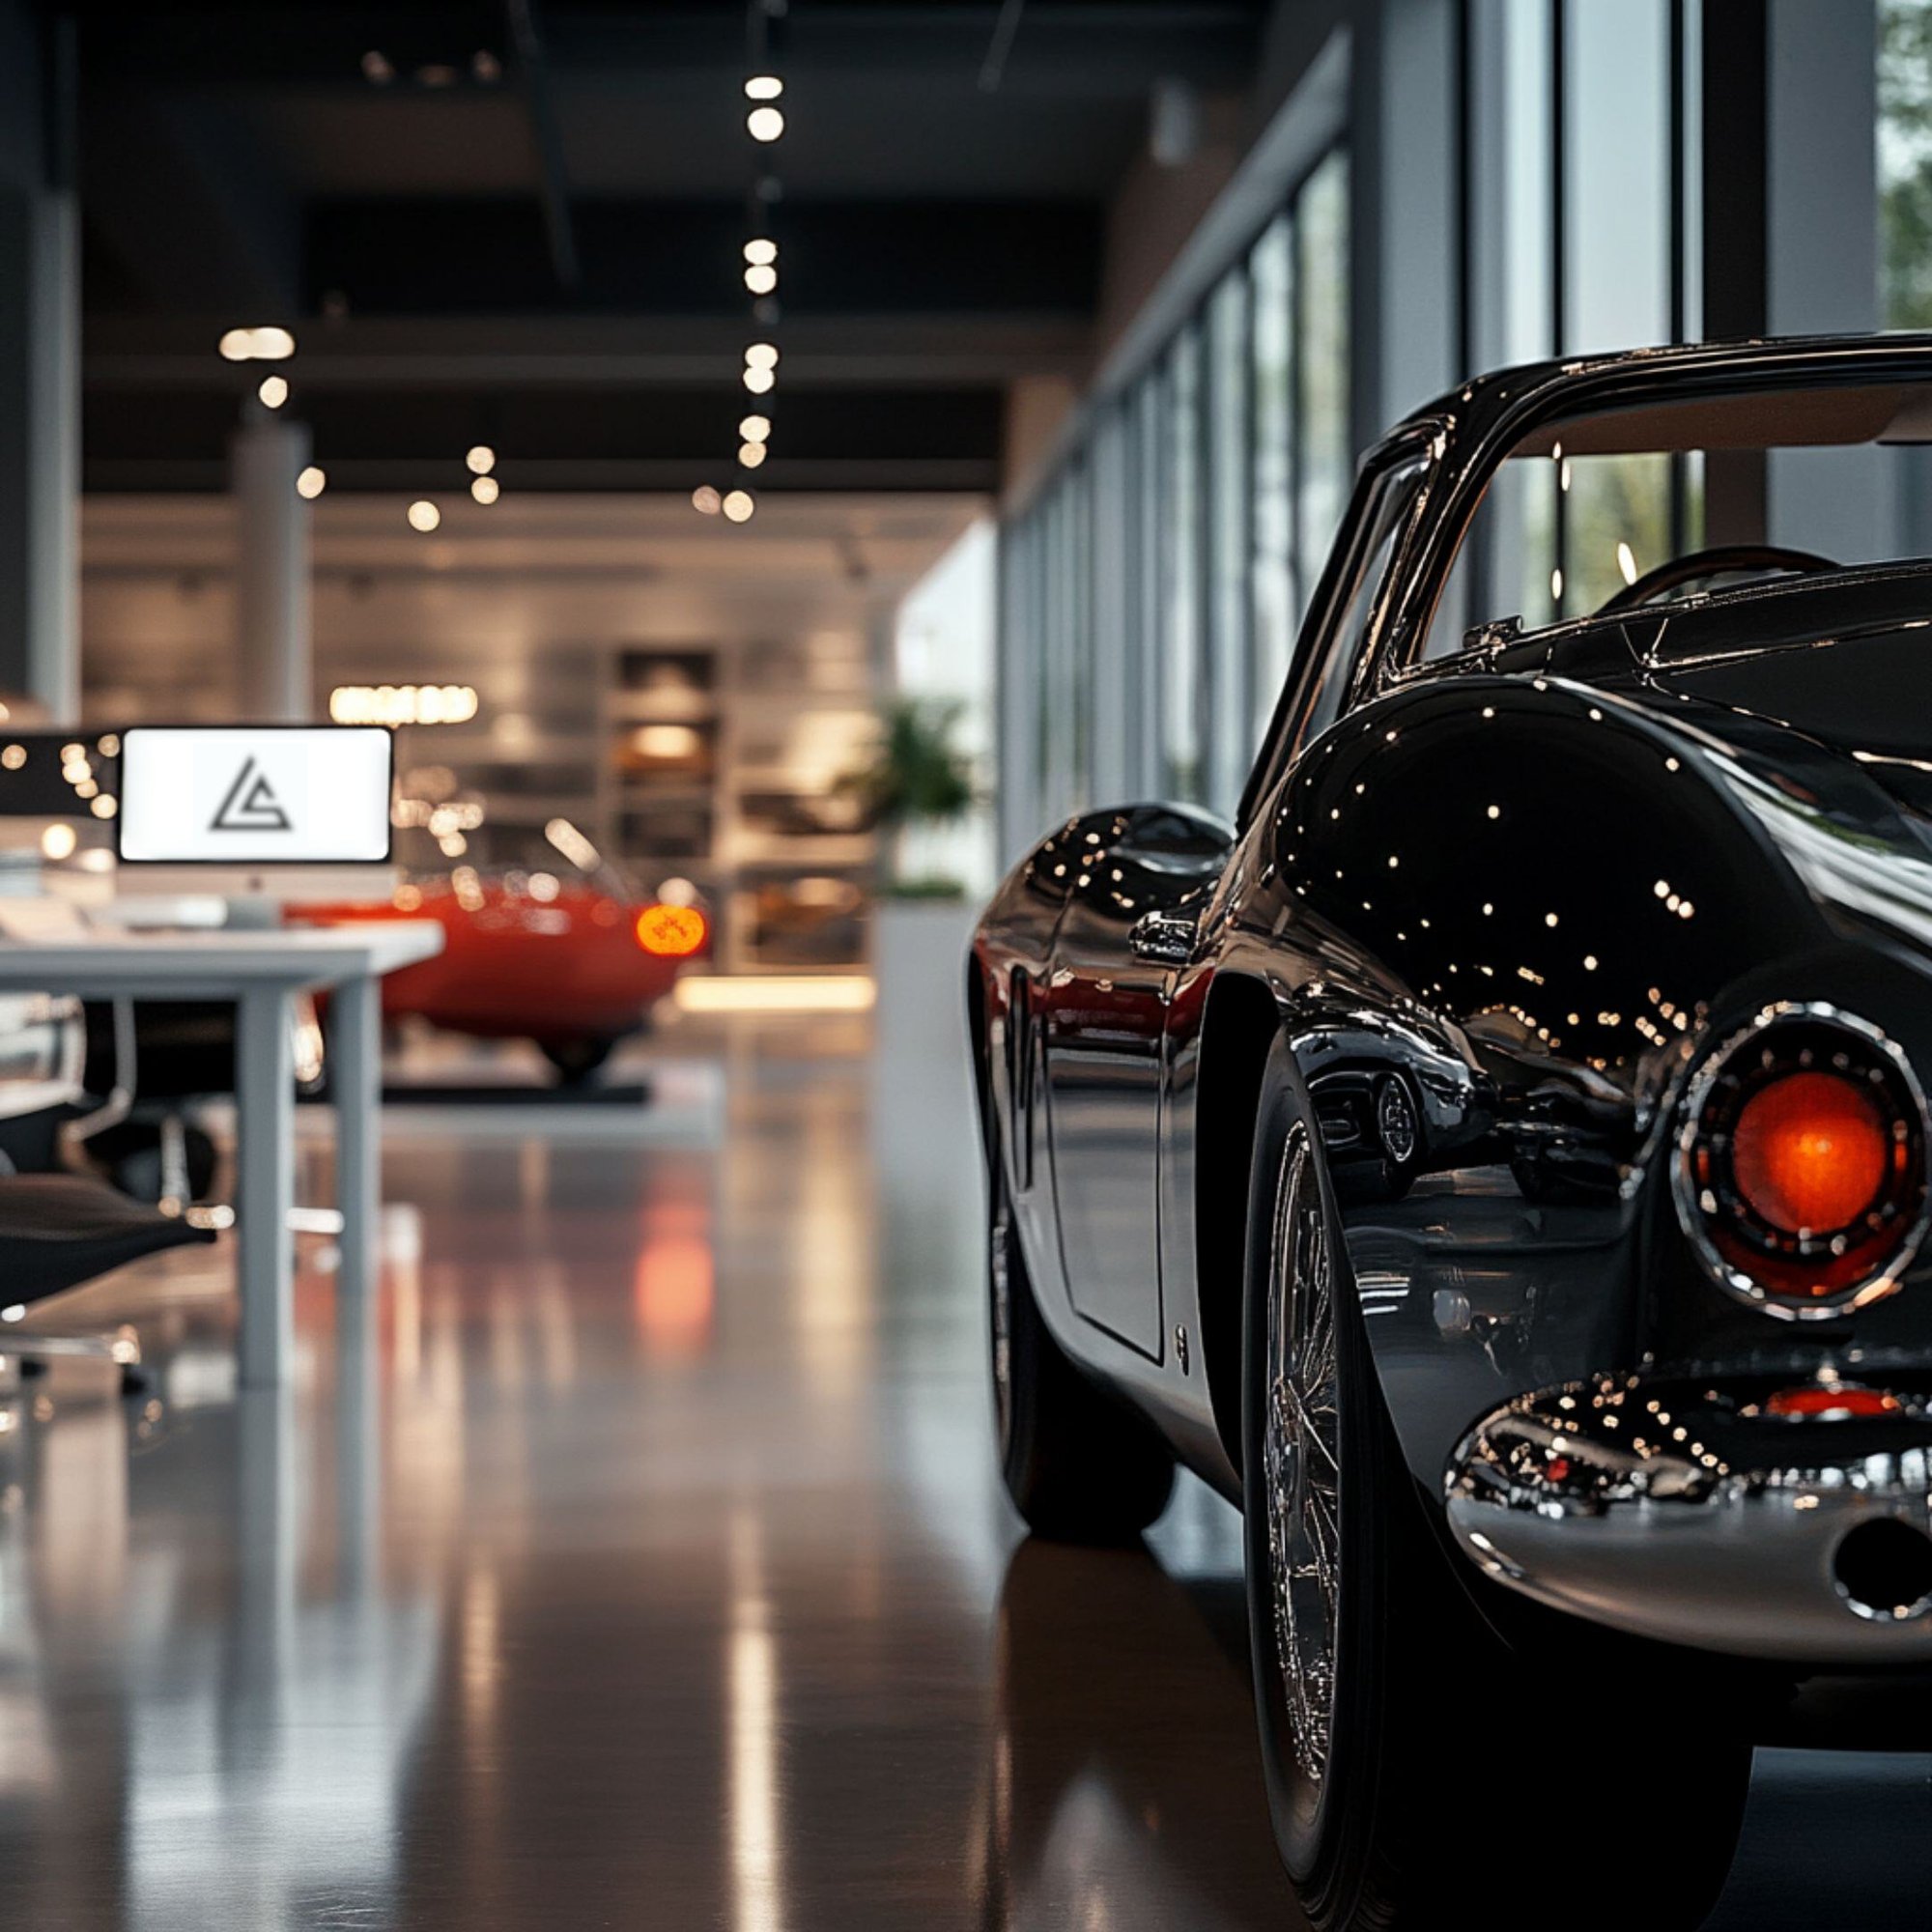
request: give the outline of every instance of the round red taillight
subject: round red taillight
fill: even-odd
[[[704,916],[695,907],[667,903],[657,903],[639,910],[635,923],[635,932],[639,946],[647,952],[660,957],[689,957],[699,951],[708,933]]]
[[[1732,1134],[1731,1164],[1740,1195],[1769,1225],[1790,1235],[1832,1234],[1852,1225],[1877,1197],[1886,1179],[1893,1140],[1869,1084],[1860,1085],[1833,1072],[1804,1070],[1774,1079],[1749,1095],[1739,1110]]]
[[[1867,1023],[1824,1007],[1775,1007],[1707,1058],[1686,1095],[1674,1186],[1680,1219],[1700,1261],[1719,1285],[1752,1304],[1785,1317],[1829,1317],[1893,1290],[1926,1231],[1925,1108],[1918,1084],[1902,1053]]]

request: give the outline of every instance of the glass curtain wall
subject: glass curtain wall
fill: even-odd
[[[1879,320],[1885,329],[1932,329],[1932,0],[1879,0],[1877,14],[1876,149],[1879,201]],[[1896,509],[1909,548],[1932,551],[1932,451],[1908,447],[1897,451]]]
[[[1313,170],[1133,382],[1087,413],[1082,440],[1007,532],[1003,689],[1027,728],[1004,773],[1009,852],[1060,814],[1126,798],[1165,797],[1230,810],[1287,672],[1305,601],[1347,500],[1355,456],[1350,440],[1351,184],[1346,151],[1335,149]],[[1695,337],[1700,332],[1699,59],[1704,0],[1463,0],[1463,360],[1470,369]],[[1517,611],[1532,626],[1586,611],[1656,561],[1696,546],[1703,525],[1703,458],[1558,453],[1510,468],[1498,481],[1449,597],[1435,648],[1461,642],[1460,611]],[[1932,41],[1932,0],[1880,0],[1888,319],[1896,324],[1931,317],[1932,89],[1919,71]],[[1434,287],[1408,292],[1417,302],[1445,299]]]
[[[1878,0],[1877,147],[1880,197],[1880,316],[1884,327],[1921,329],[1932,327],[1932,0]]]
[[[1084,436],[1022,514],[1009,521],[1002,549],[1003,833],[1010,854],[1056,819],[1092,806],[1160,796],[1231,812],[1287,672],[1304,599],[1347,501],[1354,459],[1349,440],[1349,175],[1344,152],[1328,155],[1140,374],[1089,414]]]
[[[1472,368],[1694,338],[1698,332],[1697,53],[1702,32],[1698,0],[1469,0],[1470,93],[1465,124],[1469,208],[1469,363]],[[1645,568],[1695,545],[1702,519],[1702,468],[1696,456],[1567,456],[1558,449],[1548,463],[1510,465],[1485,505],[1483,542],[1465,554],[1474,610],[1519,611],[1530,627],[1590,611]],[[1439,634],[1453,645],[1461,628],[1449,623]]]

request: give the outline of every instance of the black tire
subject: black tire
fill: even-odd
[[[539,1049],[559,1076],[559,1084],[570,1086],[587,1083],[607,1063],[616,1043],[612,1039],[581,1038],[558,1042],[539,1042]]]
[[[1002,1163],[996,1149],[990,1158],[989,1314],[997,1438],[1005,1488],[1031,1531],[1050,1540],[1094,1545],[1130,1543],[1161,1514],[1173,1487],[1174,1458],[1150,1425],[1082,1374],[1055,1342],[1039,1313],[1009,1201]]]
[[[1558,1902],[1566,1927],[1693,1928],[1707,1915],[1730,1863],[1748,1778],[1751,1747],[1740,1714],[1675,1659],[1618,1650],[1615,1639],[1562,1622],[1551,1644],[1506,1643],[1456,1574],[1405,1463],[1379,1388],[1314,1121],[1285,1041],[1279,1041],[1264,1074],[1250,1186],[1243,1414],[1245,1536],[1250,1639],[1264,1779],[1276,1842],[1317,1932],[1383,1932],[1483,1921],[1499,1896]],[[1626,1815],[1665,1766],[1675,1803],[1645,1806],[1643,1831],[1621,1833],[1615,1869],[1594,1863],[1586,1887],[1577,1884],[1575,1829],[1582,1819]],[[1334,1594],[1309,1593],[1306,1553],[1331,1548]],[[1310,1600],[1326,1604],[1326,1675],[1307,1612]],[[1539,1743],[1563,1755],[1561,1788],[1533,1764]],[[1324,1269],[1330,1317],[1325,1357],[1317,1312]],[[1333,1462],[1280,1446],[1320,1439],[1333,1446]],[[1273,1412],[1276,1447],[1264,1437]]]

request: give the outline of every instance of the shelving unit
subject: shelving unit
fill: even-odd
[[[878,843],[838,781],[864,763],[873,716],[869,668],[860,643],[835,633],[793,645],[617,644],[609,654],[602,707],[598,830],[607,851],[648,891],[672,874],[688,878],[704,894],[715,917],[714,966],[723,971],[829,970],[862,964]]]

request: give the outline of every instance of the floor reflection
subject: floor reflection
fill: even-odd
[[[969,1115],[935,1085],[873,1080],[858,1054],[747,1029],[717,1044],[718,1115],[703,1131],[534,1134],[462,1116],[389,1140],[383,1296],[373,1309],[345,1305],[310,1252],[298,1294],[298,1376],[283,1397],[236,1397],[231,1299],[220,1257],[164,1258],[70,1300],[57,1321],[136,1321],[159,1378],[151,1403],[121,1405],[79,1364],[0,1396],[0,1889],[14,1923],[89,1932],[633,1925],[766,1932],[1292,1927],[1300,1922],[1273,1855],[1256,1771],[1233,1512],[1190,1481],[1142,1552],[1084,1552],[1021,1543],[988,1456],[980,1202]],[[1767,1811],[1740,1912],[1760,1932],[1791,1896],[1795,1805]],[[1893,1817],[1893,1872],[1915,1785],[1838,1805]]]
[[[1239,1574],[1178,1580],[1147,1551],[1087,1551],[1028,1542],[1016,1551],[1005,1578],[998,1612],[998,1719],[986,1792],[985,1926],[1027,1932],[1072,1926],[1122,1928],[1290,1928],[1303,1923],[1275,1855],[1258,1773]]]

